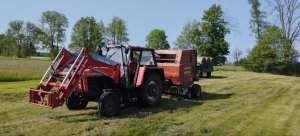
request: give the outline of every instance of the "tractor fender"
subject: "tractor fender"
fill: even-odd
[[[136,87],[140,87],[143,83],[144,78],[144,74],[145,76],[146,74],[152,72],[150,73],[155,73],[159,74],[162,78],[162,81],[164,81],[164,72],[162,68],[154,67],[150,67],[144,66],[139,68],[136,82]]]

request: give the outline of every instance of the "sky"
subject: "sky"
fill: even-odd
[[[73,26],[81,17],[93,16],[98,21],[102,20],[104,24],[108,24],[114,16],[118,16],[126,21],[130,41],[128,42],[130,45],[141,46],[145,46],[146,42],[145,39],[146,37],[152,29],[163,29],[168,37],[167,40],[172,47],[182,29],[187,22],[195,20],[201,21],[204,11],[208,9],[213,4],[221,5],[226,17],[230,22],[232,30],[230,34],[226,36],[226,40],[229,42],[231,53],[234,49],[239,48],[245,56],[247,50],[251,49],[255,44],[255,38],[253,37],[249,28],[250,14],[250,5],[248,4],[248,0],[84,0],[86,1],[80,0],[2,0],[0,7],[0,33],[5,33],[8,27],[10,21],[15,20],[30,21],[40,26],[40,19],[43,12],[53,10],[65,14],[69,22],[69,26],[66,33],[66,38],[65,47],[69,44]],[[268,14],[268,21],[271,23],[278,23],[269,6],[263,3],[262,6],[262,10],[265,10]]]

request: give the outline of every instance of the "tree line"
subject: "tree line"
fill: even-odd
[[[250,28],[255,36],[256,38],[256,44],[245,58],[235,64],[240,64],[247,69],[258,72],[266,72],[287,74],[291,74],[296,72],[300,72],[300,65],[298,61],[299,53],[295,48],[295,44],[297,40],[300,40],[300,0],[267,0],[267,3],[271,6],[279,21],[278,25],[270,23],[266,21],[267,16],[265,11],[260,10],[261,4],[259,0],[248,0],[248,1],[252,8],[250,12],[251,13]]]
[[[183,28],[175,43],[175,47],[181,49],[193,49],[197,50],[199,55],[213,58],[212,61],[214,65],[223,65],[227,60],[226,55],[230,54],[229,49],[229,43],[225,40],[225,36],[230,33],[229,21],[225,19],[225,14],[222,9],[221,6],[213,4],[209,9],[204,11],[204,14],[201,22],[199,21],[188,22]]]
[[[64,46],[63,43],[65,42],[66,30],[68,26],[68,21],[67,17],[63,14],[55,11],[47,11],[42,13],[39,26],[30,22],[26,22],[17,20],[11,21],[7,30],[5,34],[0,34],[0,55],[3,56],[24,57],[28,57],[34,55],[38,55],[36,51],[38,46],[44,49],[49,49],[49,56],[53,57],[57,54],[60,47]],[[97,47],[98,49],[108,44],[119,44],[128,42],[129,40],[125,21],[118,17],[113,17],[111,22],[106,26],[104,24],[101,20],[98,21],[92,17],[81,17],[76,23],[73,28],[73,31],[71,37],[71,41],[68,47],[74,52],[78,52],[83,47],[91,51],[95,51]]]
[[[16,20],[9,23],[9,27],[5,34],[0,34],[0,55],[5,56],[26,57],[38,54],[35,49],[39,46],[43,48],[49,49],[49,54],[53,57],[57,54],[59,47],[64,46],[66,29],[68,28],[68,19],[64,14],[54,11],[47,11],[42,13],[40,24],[37,25],[33,23]],[[231,33],[228,27],[228,23],[224,18],[224,14],[220,6],[216,5],[212,5],[208,10],[204,11],[204,15],[201,22],[195,21],[191,23],[187,23],[184,27],[175,44],[175,48],[186,49],[197,49],[200,55],[214,58],[214,65],[224,64],[226,60],[225,55],[229,54],[228,47],[229,49],[229,44],[225,39],[225,35]],[[74,24],[71,36],[71,41],[68,46],[68,48],[77,53],[83,47],[91,51],[93,51],[106,45],[113,44],[117,45],[122,44],[126,44],[129,40],[127,30],[126,22],[122,19],[118,17],[113,17],[110,23],[105,26],[102,20],[97,21],[94,17],[82,17]],[[165,31],[160,29],[153,29],[146,37],[146,47],[158,49],[166,49],[170,48]]]
[[[300,0],[266,0],[268,4],[272,7],[278,18],[280,24],[272,24],[267,21],[267,13],[260,9],[261,4],[259,0],[248,0],[251,9],[250,13],[251,17],[250,24],[250,28],[256,39],[256,43],[245,58],[241,58],[242,53],[238,48],[231,52],[236,65],[241,65],[250,70],[260,72],[289,73],[297,72],[300,66],[298,61],[299,53],[295,48],[296,41],[300,39]],[[4,56],[27,57],[36,54],[37,45],[50,50],[50,56],[55,56],[65,41],[65,33],[68,26],[68,19],[64,14],[54,11],[47,11],[42,14],[39,25],[33,23],[15,20],[10,22],[6,33],[0,35],[0,55]],[[225,63],[227,59],[226,57],[229,53],[229,43],[225,40],[225,36],[230,33],[229,21],[225,19],[225,14],[220,6],[213,4],[210,8],[204,11],[201,21],[194,21],[186,23],[178,37],[174,43],[176,48],[181,49],[193,49],[197,50],[199,55],[213,58],[214,65],[221,65]],[[126,23],[124,20],[118,17],[113,17],[110,23],[106,25],[101,20],[97,21],[94,17],[82,17],[74,24],[71,36],[71,41],[68,46],[73,52],[78,52],[83,47],[93,52],[106,45],[113,44],[117,45],[129,42]],[[153,29],[146,37],[146,47],[158,49],[166,49],[170,48],[165,31],[160,29]]]

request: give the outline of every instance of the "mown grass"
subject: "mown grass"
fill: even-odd
[[[224,66],[214,66],[214,71],[246,71],[246,69],[241,66],[226,65],[222,65]]]
[[[48,59],[50,58],[39,57],[31,58],[16,58],[0,57],[0,82],[6,81],[7,82],[18,81],[22,81],[31,80],[40,79],[45,72],[47,68],[50,64],[52,62]]]
[[[28,104],[28,89],[36,85],[39,81],[5,82],[0,82],[0,135],[101,135],[238,135],[270,135],[274,136],[289,135],[300,135],[300,78],[286,76],[256,73],[245,71],[221,71],[219,70],[213,73],[213,77],[209,79],[204,79],[199,81],[204,91],[203,101],[199,99],[188,100],[169,96],[165,96],[162,102],[159,106],[150,108],[141,108],[134,103],[122,105],[121,110],[121,115],[113,118],[104,118],[97,116],[96,102],[90,102],[87,109],[78,111],[70,111],[64,106],[54,109],[48,109]]]

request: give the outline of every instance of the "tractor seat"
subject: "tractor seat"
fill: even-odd
[[[129,68],[130,73],[131,72],[135,72],[137,68],[137,62],[136,61],[132,61],[131,63],[130,61]]]

